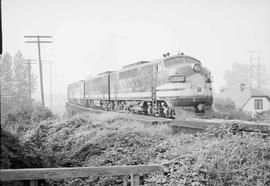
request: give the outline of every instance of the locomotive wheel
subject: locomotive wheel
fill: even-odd
[[[195,107],[195,112],[198,113],[204,113],[205,111],[205,105],[201,103],[196,106]]]
[[[147,107],[147,111],[146,114],[151,115],[153,115],[153,108],[151,104],[150,103]]]
[[[173,108],[169,107],[168,108],[166,112],[166,118],[175,118],[175,112]]]

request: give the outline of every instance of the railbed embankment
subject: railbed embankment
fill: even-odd
[[[252,132],[260,132],[270,134],[270,124],[261,122],[256,122],[237,120],[213,119],[188,118],[178,119],[171,119],[158,117],[146,116],[148,115],[133,114],[126,112],[118,112],[99,110],[91,108],[88,108],[69,103],[67,103],[66,108],[69,112],[78,113],[94,113],[99,114],[107,112],[111,114],[117,116],[115,117],[122,120],[131,121],[137,121],[148,124],[166,124],[172,127],[175,131],[194,132],[202,131],[210,127],[219,127],[224,126],[230,128],[235,132],[239,131]]]

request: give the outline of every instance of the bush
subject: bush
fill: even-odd
[[[163,185],[218,185],[270,185],[270,149],[269,138],[264,140],[260,134],[252,134],[234,135],[224,128],[214,128],[191,139],[194,142],[186,141],[185,135],[170,140],[170,143],[166,143],[170,149],[160,156],[159,154],[159,161],[163,162],[163,169],[162,174],[153,176],[150,180]]]
[[[256,114],[256,119],[258,120],[267,121],[265,122],[270,122],[270,110],[266,110],[266,111],[259,113]]]
[[[244,120],[249,121],[254,120],[251,115],[236,108],[235,105],[232,100],[228,99],[221,99],[217,98],[214,102],[214,109],[206,111],[205,115],[204,113],[204,118],[214,118],[227,119],[231,119]]]
[[[48,167],[47,162],[46,164],[47,159],[43,152],[40,152],[38,148],[35,146],[29,143],[21,144],[17,136],[13,135],[10,133],[1,128],[1,169],[14,168],[31,168]]]
[[[30,122],[28,121],[32,120],[36,122],[41,122],[39,121],[50,119],[54,117],[53,113],[46,107],[45,108],[43,107],[39,104],[36,104],[32,105],[27,105],[10,111],[4,114],[2,120],[5,125],[9,124],[22,122],[25,123]]]
[[[36,122],[40,122],[41,121],[50,119],[54,117],[54,116],[51,110],[48,109],[50,108],[44,107],[40,106],[42,105],[37,104],[33,107],[32,116],[31,114],[31,119]]]
[[[146,125],[138,122],[122,120],[116,117],[100,115],[98,119],[90,118],[81,119],[78,115],[72,119],[58,122],[46,121],[39,125],[26,143],[30,153],[34,155],[34,161],[41,157],[42,166],[59,167],[90,166],[135,165],[146,164],[162,164],[162,173],[145,176],[146,180],[144,184],[149,186],[151,182],[156,182],[161,185],[253,185],[269,185],[270,181],[270,150],[269,137],[263,138],[260,133],[245,133],[233,135],[228,128],[211,128],[204,132],[195,135],[189,134],[183,134],[173,135],[170,129],[165,125]],[[86,178],[68,179],[62,182],[63,185],[113,185],[122,184],[122,178],[117,176],[112,177],[104,177]],[[43,156],[39,156],[41,151]]]
[[[44,108],[40,105],[39,104],[35,104],[31,106],[27,105],[23,107],[18,108],[14,110],[12,110],[4,114],[1,118],[1,122],[2,126],[4,129],[9,131],[14,134],[22,135],[29,130],[33,130],[33,128],[37,127],[38,123],[44,120],[55,119],[54,115],[52,113],[48,108]]]
[[[27,123],[31,120],[31,116],[33,111],[33,106],[28,106],[22,107],[12,110],[8,111],[7,113],[3,114],[2,121],[2,123],[5,125],[3,126],[11,125],[17,123]]]
[[[138,123],[135,124],[132,122],[127,125],[126,121],[116,120],[115,117],[106,117],[108,118],[102,117],[104,121],[91,119],[92,120],[82,119],[75,115],[72,119],[56,123],[52,123],[49,121],[41,123],[29,139],[29,143],[39,146],[45,152],[51,152],[54,154],[55,162],[54,166],[63,167],[86,166],[101,166],[124,165],[132,165],[147,164],[151,159],[155,158],[158,153],[166,150],[157,145],[166,138],[162,135],[156,135],[156,131],[160,131],[159,126],[152,126],[145,129],[144,124]],[[77,179],[76,184],[101,185],[105,185],[109,184],[114,185],[122,182],[123,180],[115,177],[107,178],[99,177],[101,178],[93,178]],[[67,180],[64,182],[68,185],[74,185],[74,180]],[[166,134],[168,134],[168,130],[164,126],[160,126],[163,131],[167,131]]]
[[[208,111],[204,116],[204,118],[213,118],[228,119],[232,119],[230,120],[235,119],[240,120],[251,121],[255,120],[252,116],[240,110],[236,109],[234,110],[230,110],[232,111],[225,112],[214,110]]]

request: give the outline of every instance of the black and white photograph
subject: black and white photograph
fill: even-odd
[[[0,185],[7,186],[187,186],[270,186],[270,0],[0,0],[0,42],[1,148]]]

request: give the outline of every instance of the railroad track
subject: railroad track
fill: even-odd
[[[156,117],[145,115],[134,114],[126,112],[117,113],[116,118],[123,120],[130,121],[137,121],[148,124],[152,124],[156,125],[161,124],[166,124],[171,126],[175,132],[183,131],[182,132],[192,133],[204,130],[209,127],[217,127],[224,126],[230,128],[234,132],[242,132],[240,131],[249,132],[261,132],[270,135],[270,123],[254,122],[238,120],[213,119],[188,118],[182,119],[170,119],[166,118]],[[102,113],[106,113],[110,112],[115,114],[117,112],[111,111],[98,110],[96,109],[83,107],[81,106],[69,103],[66,103],[66,107],[67,111],[73,114],[76,113],[84,113],[84,112],[100,114]]]

